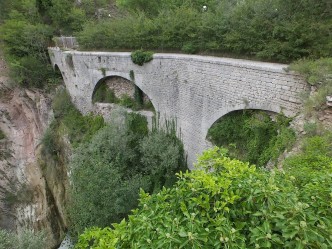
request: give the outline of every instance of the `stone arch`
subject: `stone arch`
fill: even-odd
[[[94,85],[93,89],[92,94],[90,97],[92,102],[95,94],[99,87],[106,83],[107,80],[118,80],[124,82],[122,83],[126,82],[139,89],[149,100],[153,106],[153,107],[156,111],[155,106],[155,105],[150,97],[150,95],[134,82],[129,76],[122,73],[114,73],[108,74],[106,75],[104,71],[103,74],[105,74],[104,77],[100,78]],[[133,91],[131,96],[132,98],[134,93]],[[115,94],[117,98],[119,95]],[[133,90],[134,91],[134,87]]]
[[[203,128],[202,134],[204,138],[205,139],[206,139],[208,131],[212,126],[212,125],[225,115],[234,111],[245,110],[245,109],[258,110],[268,111],[270,112],[279,113],[283,110],[278,106],[270,105],[271,104],[251,103],[245,103],[237,105],[231,106],[221,108],[215,112],[210,117],[205,123],[206,124]]]
[[[64,82],[66,81],[66,76],[64,72],[60,70],[60,67],[56,64],[54,64],[53,67],[53,71],[55,72],[56,76],[61,77]]]

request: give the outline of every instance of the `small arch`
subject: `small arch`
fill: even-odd
[[[92,104],[97,102],[102,103],[113,103],[121,105],[131,109],[142,110],[155,110],[151,100],[148,95],[144,92],[135,84],[130,80],[124,77],[116,75],[110,75],[112,76],[107,76],[100,79],[95,86],[92,95]]]
[[[62,72],[57,64],[54,64],[53,67],[53,69],[55,73],[56,78],[62,79],[63,82],[64,80],[64,73]]]

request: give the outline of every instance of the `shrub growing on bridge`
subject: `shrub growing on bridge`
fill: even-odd
[[[131,56],[132,62],[141,66],[145,63],[146,63],[152,60],[153,58],[153,52],[140,50],[135,50],[137,51],[132,52]]]
[[[80,236],[76,249],[99,248],[227,248],[325,248],[330,248],[332,244],[331,229],[332,229],[331,192],[332,183],[331,181],[332,165],[309,178],[301,184],[297,182],[291,172],[267,171],[261,170],[242,162],[224,157],[224,151],[216,147],[202,154],[198,163],[199,170],[178,174],[178,183],[172,188],[165,188],[158,194],[150,195],[141,190],[139,208],[133,211],[128,220],[117,224],[113,224],[113,229],[107,228],[103,229],[95,228],[90,229]],[[309,174],[313,173],[316,169],[310,168]],[[214,172],[209,171],[214,168]]]

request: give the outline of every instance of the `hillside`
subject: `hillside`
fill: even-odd
[[[1,109],[0,248],[21,249],[33,249],[57,248],[66,233],[70,234],[77,249],[98,248],[316,248],[332,248],[331,180],[332,174],[332,108],[326,102],[326,97],[332,95],[332,6],[330,0],[206,0],[139,0],[93,0],[1,0],[0,5],[0,38],[4,59],[0,60]],[[208,138],[216,147],[204,152],[198,159],[196,171],[186,172],[186,159],[181,138],[176,136],[176,122],[168,122],[165,129],[160,125],[157,113],[154,125],[149,128],[147,120],[134,111],[152,105],[135,84],[135,73],[129,74],[132,84],[130,94],[106,82],[94,98],[93,102],[118,110],[105,121],[101,116],[91,114],[84,116],[77,110],[63,85],[62,75],[51,67],[47,46],[54,46],[53,36],[76,36],[81,49],[89,51],[133,51],[132,57],[140,63],[153,59],[152,53],[157,51],[232,57],[291,64],[289,69],[300,73],[311,90],[300,95],[303,108],[294,118],[267,112],[247,109],[228,113],[220,118],[209,131]],[[119,84],[128,84],[121,79]]]

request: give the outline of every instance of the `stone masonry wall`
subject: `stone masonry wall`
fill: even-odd
[[[294,116],[301,109],[300,93],[308,89],[306,84],[300,76],[284,70],[288,65],[235,59],[188,55],[172,54],[155,54],[152,61],[142,66],[133,64],[129,53],[84,52],[74,51],[62,51],[57,48],[50,48],[49,52],[53,66],[57,65],[61,71],[68,90],[72,97],[74,103],[82,113],[87,113],[93,110],[92,101],[92,94],[98,81],[105,77],[112,76],[119,76],[130,80],[130,71],[134,71],[135,84],[149,97],[157,112],[159,112],[162,120],[167,119],[175,119],[188,156],[189,167],[192,167],[197,155],[211,145],[206,140],[207,132],[211,125],[221,117],[231,111],[243,109],[258,109],[276,112],[282,112],[288,116]],[[103,75],[101,68],[105,69]]]

